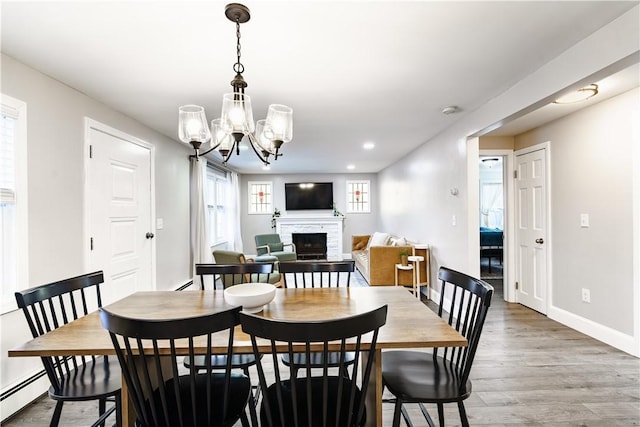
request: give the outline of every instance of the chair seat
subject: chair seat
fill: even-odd
[[[324,358],[322,353],[318,352],[319,353],[311,353],[310,368],[322,368],[324,365]],[[293,353],[293,363],[300,369],[306,368],[307,360],[305,353]],[[336,352],[330,352],[328,355],[328,367],[338,366],[339,362],[340,353]],[[345,354],[345,364],[352,364],[355,359],[355,353],[349,352]],[[289,354],[284,353],[281,358],[284,365],[289,366],[290,364],[290,359]]]
[[[322,395],[325,377],[312,377],[311,382],[311,397],[313,418],[311,424],[307,423],[307,378],[297,378],[296,383],[296,406],[300,418],[297,425],[308,427],[323,426],[323,421],[321,416],[324,412]],[[289,379],[281,382],[282,392],[285,396],[283,400],[284,423],[280,418],[280,413],[277,408],[277,396],[278,384],[274,383],[266,390],[261,409],[261,425],[266,426],[270,425],[267,420],[267,411],[264,399],[268,399],[270,403],[273,425],[278,426],[284,425],[289,426],[295,425],[293,421],[293,406],[291,398],[292,390],[292,384]],[[363,426],[366,421],[366,410],[362,412],[363,416],[355,423],[350,420],[347,412],[349,404],[350,393],[343,393],[340,406],[342,408],[339,421],[335,422],[338,403],[334,397],[335,404],[329,406],[327,410],[327,425],[336,427],[345,426]],[[332,396],[337,396],[340,377],[327,377],[329,403]],[[346,390],[351,390],[352,381],[342,377],[342,387]],[[360,389],[356,387],[355,394],[355,402],[360,401]]]
[[[208,421],[208,415],[206,411],[198,411],[194,420],[192,414],[192,406],[191,383],[185,379],[189,376],[180,376],[186,380],[179,382],[179,391],[181,398],[181,411],[186,415],[183,420],[187,425],[196,426],[223,426],[232,425],[239,416],[243,412],[248,400],[250,391],[250,380],[245,374],[231,373],[229,400],[229,404],[226,415],[223,420],[223,400],[222,391],[226,375],[222,373],[215,373],[211,375],[202,374],[196,375],[195,392],[196,408],[203,408],[207,407],[205,400],[210,398],[212,417],[211,422]],[[170,379],[165,385],[170,423],[168,426],[164,426],[164,418],[160,417],[159,423],[150,423],[158,427],[169,427],[182,425],[178,414],[179,410],[174,391],[174,379]],[[159,391],[155,391],[154,396],[156,409],[162,415],[163,408]],[[211,396],[207,396],[207,381],[212,381]],[[146,403],[151,408],[151,403],[148,399]]]
[[[471,393],[471,381],[467,381],[462,389],[459,384],[460,380],[455,370],[450,368],[450,364],[438,356],[434,364],[432,353],[413,351],[385,351],[382,355],[382,371],[383,383],[393,395],[407,402],[418,402],[437,403],[454,402],[466,399]]]
[[[297,259],[297,254],[293,252],[281,251],[272,251],[269,255],[276,256],[279,261],[296,261]]]
[[[256,360],[254,354],[233,354],[231,361],[231,369],[245,369],[256,364]],[[184,366],[189,369],[193,366],[196,370],[200,369],[202,370],[206,369],[205,356],[194,356],[194,363],[192,364],[189,356],[184,356]],[[211,364],[213,369],[219,368],[222,369],[226,368],[227,360],[227,355],[215,355],[211,357]]]
[[[279,258],[274,255],[259,255],[254,258],[255,263],[256,262],[265,263],[270,263],[277,262]]]
[[[75,401],[83,401],[96,399],[119,395],[121,387],[121,371],[119,363],[116,357],[112,356],[105,359],[103,356],[96,356],[93,363],[90,361],[73,370],[60,380],[61,389],[57,390],[52,386],[49,390],[49,396],[56,400]]]

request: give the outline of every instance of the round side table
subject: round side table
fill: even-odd
[[[421,286],[420,275],[420,262],[424,261],[424,256],[419,256],[413,255],[415,256],[408,256],[408,261],[414,264],[411,266],[414,267],[413,284],[414,295],[420,300],[420,290]]]
[[[399,286],[398,279],[398,274],[399,270],[403,270],[408,271],[414,270],[414,268],[413,264],[405,265],[407,266],[400,264],[395,264],[395,286]],[[415,277],[415,273],[413,276]],[[415,284],[415,280],[414,279],[414,282]],[[415,285],[414,284],[414,287],[415,289]]]

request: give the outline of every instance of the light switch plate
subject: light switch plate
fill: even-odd
[[[589,227],[589,215],[585,213],[584,213],[580,215],[580,226],[584,228]]]
[[[163,219],[161,218],[157,218],[156,221],[156,229],[158,230],[163,229]]]

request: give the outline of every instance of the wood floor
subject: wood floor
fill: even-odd
[[[536,312],[519,305],[506,303],[498,292],[489,312],[472,372],[473,392],[465,404],[471,426],[507,426],[584,427],[640,426],[640,360],[559,324]],[[31,404],[2,425],[7,427],[24,426],[48,426],[54,405],[52,400],[45,396]],[[91,403],[67,403],[63,410],[60,426],[79,426],[92,424],[98,405]],[[457,408],[454,404],[446,408],[446,426],[460,426]],[[415,427],[427,426],[415,405],[407,405]],[[384,404],[384,426],[391,426],[393,404]],[[428,406],[430,412],[437,421],[435,407]]]

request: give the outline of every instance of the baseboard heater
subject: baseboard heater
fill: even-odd
[[[193,280],[191,280],[186,283],[182,285],[175,289],[177,291],[181,291],[186,289],[193,285]]]
[[[0,394],[0,401],[3,401],[8,398],[20,391],[24,389],[33,383],[46,375],[44,368],[26,379]]]
[[[0,401],[3,401],[8,398],[27,387],[31,384],[43,377],[46,376],[46,370],[42,369],[26,379],[0,394]],[[176,291],[181,291],[193,285],[193,280],[190,280],[176,289]]]

